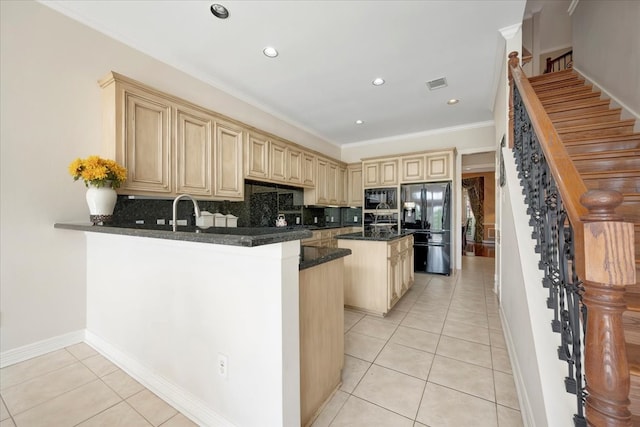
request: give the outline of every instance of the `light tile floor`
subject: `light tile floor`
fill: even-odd
[[[522,423],[508,355],[498,313],[498,303],[493,293],[493,258],[463,257],[463,271],[454,277],[417,274],[415,284],[385,318],[345,309],[345,362],[342,385],[316,420],[313,427],[335,426],[428,427],[470,426],[479,427],[520,427]],[[52,426],[113,427],[161,426],[168,427],[195,426],[191,421],[133,379],[86,344],[80,343],[0,370],[0,427]]]
[[[345,362],[342,385],[317,418],[312,426],[387,427],[458,427],[463,426],[486,427],[522,427],[522,419],[498,310],[499,304],[493,292],[494,272],[494,258],[463,257],[463,271],[452,277],[418,274],[414,285],[387,316],[383,318],[345,309]]]
[[[60,427],[71,426],[94,427],[148,427],[152,426],[173,427],[192,427],[197,425],[136,381],[84,342],[75,345],[1,369],[0,374],[0,427]]]

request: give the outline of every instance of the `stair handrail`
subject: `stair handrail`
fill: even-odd
[[[571,68],[572,63],[572,59],[573,49],[566,52],[553,59],[550,57],[546,59],[546,66],[545,73],[549,73],[555,71],[562,71],[560,70],[554,70],[554,64],[558,64],[560,67],[561,62],[564,62],[564,69]],[[571,60],[567,63],[566,59],[571,55]]]
[[[569,236],[566,240],[572,246],[566,259],[577,277],[576,283],[569,283],[578,299],[576,306],[582,307],[575,318],[584,330],[584,362],[586,382],[585,405],[586,423],[591,426],[631,427],[631,414],[629,410],[630,379],[622,321],[622,314],[626,308],[623,286],[635,283],[634,235],[633,224],[625,222],[615,213],[615,209],[622,201],[622,195],[615,191],[594,190],[588,191],[553,124],[519,64],[518,52],[510,52],[508,62],[509,78],[511,93],[509,103],[510,148],[514,147],[514,94],[524,107],[544,157],[545,166],[553,177],[553,189],[560,193],[557,201],[567,218],[560,216],[556,225],[561,231],[555,231],[555,237],[564,241],[562,234]],[[580,406],[578,413],[574,418],[575,425],[585,425]],[[578,338],[576,351],[578,352],[576,364],[580,365],[580,342]],[[577,373],[578,384],[575,388],[580,388],[581,373]],[[571,377],[564,380],[569,391]],[[564,249],[562,241],[553,250]],[[579,402],[584,391],[577,390]],[[551,327],[558,332],[555,319]],[[531,212],[534,224],[536,212]],[[563,227],[568,220],[568,231]],[[534,234],[546,232],[538,229]],[[534,158],[530,163],[538,163]],[[558,301],[548,301],[549,305]]]

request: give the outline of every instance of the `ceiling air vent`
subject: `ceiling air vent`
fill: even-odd
[[[447,86],[447,83],[446,78],[442,77],[444,78],[440,78],[430,81],[426,83],[429,89],[432,90],[443,88]]]

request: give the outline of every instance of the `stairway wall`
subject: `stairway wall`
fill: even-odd
[[[531,237],[532,228],[528,224],[528,218],[512,153],[508,148],[504,148],[506,184],[501,190],[501,243],[500,260],[501,296],[501,314],[518,392],[525,425],[540,427],[569,425],[576,409],[574,397],[565,391],[564,384],[567,367],[557,356],[557,348],[560,343],[560,336],[551,331],[552,311],[546,307],[547,290],[542,287],[542,272],[536,267],[539,256],[534,249],[535,244]]]
[[[640,1],[581,1],[572,15],[572,34],[574,50],[574,68],[619,101],[625,109],[640,117],[640,25]]]

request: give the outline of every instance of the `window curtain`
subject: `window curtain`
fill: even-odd
[[[467,178],[462,180],[462,187],[466,189],[468,194],[471,209],[475,218],[476,222],[474,237],[474,242],[482,242],[484,235],[484,177],[475,177],[473,178]]]

